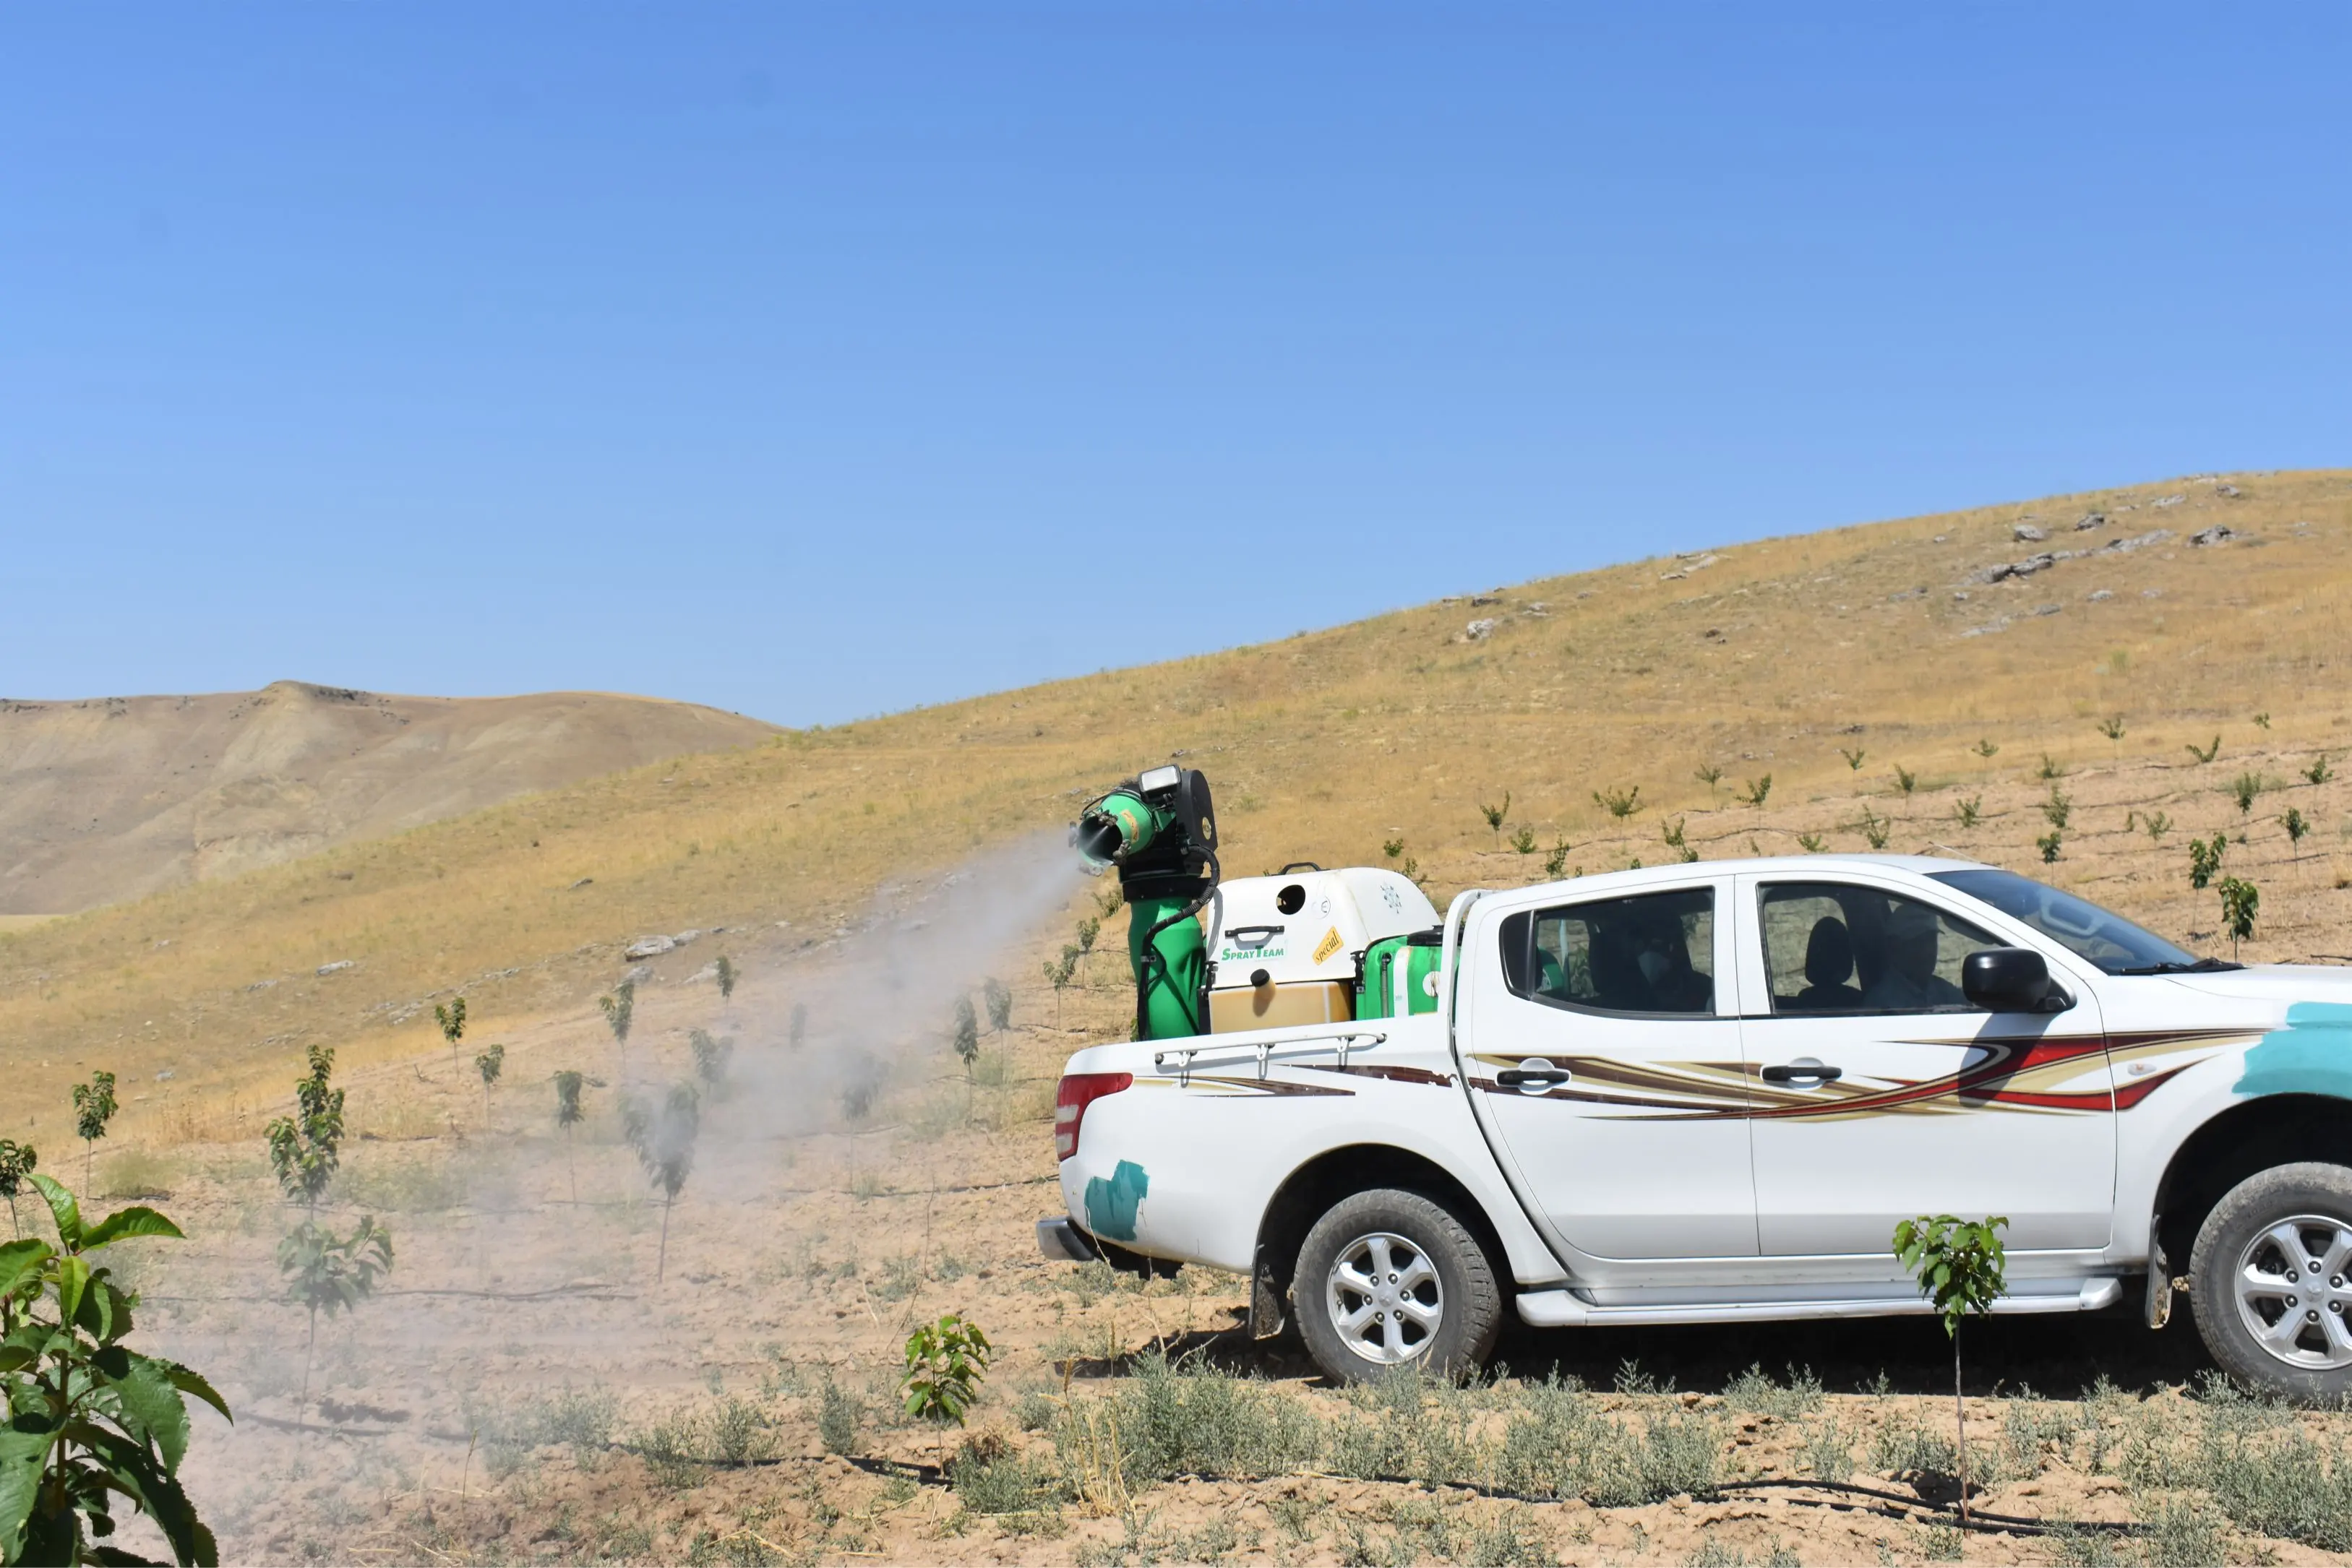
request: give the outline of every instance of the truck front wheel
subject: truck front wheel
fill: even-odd
[[[2221,1367],[2242,1382],[2308,1401],[2336,1402],[2352,1391],[2352,1168],[2311,1161],[2277,1166],[2251,1176],[2226,1194],[2201,1224],[2191,1258],[2192,1301],[2200,1335]]]
[[[1500,1329],[1501,1300],[1491,1265],[1476,1239],[1449,1209],[1417,1192],[1374,1188],[1354,1194],[1334,1206],[1311,1228],[1301,1249],[1293,1281],[1293,1296],[1303,1340],[1320,1369],[1335,1379],[1369,1382],[1400,1366],[1416,1366],[1444,1377],[1465,1373],[1484,1363]]]

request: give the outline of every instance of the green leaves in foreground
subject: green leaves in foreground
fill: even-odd
[[[982,1329],[955,1312],[916,1329],[905,1347],[905,1373],[901,1381],[905,1412],[911,1417],[961,1425],[976,1397],[993,1348]]]
[[[228,1416],[226,1404],[201,1375],[176,1363],[139,1354],[121,1343],[131,1332],[136,1296],[114,1286],[109,1268],[90,1257],[116,1242],[139,1237],[182,1238],[177,1226],[155,1209],[134,1206],[87,1225],[72,1194],[50,1177],[33,1174],[28,1181],[48,1205],[59,1244],[27,1237],[0,1246],[0,1388],[5,1389],[7,1422],[0,1427],[0,1563],[136,1562],[104,1542],[115,1532],[118,1499],[155,1521],[181,1564],[216,1564],[217,1546],[176,1479],[191,1435],[184,1397],[192,1394]]]

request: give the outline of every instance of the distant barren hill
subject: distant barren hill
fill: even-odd
[[[466,813],[511,798],[673,757],[753,743],[774,732],[769,725],[702,706],[638,697],[575,693],[478,699],[394,696],[284,681],[253,693],[48,702],[0,701],[0,916],[68,913],[298,857],[350,840],[377,836]]]

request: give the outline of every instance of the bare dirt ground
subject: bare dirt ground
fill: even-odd
[[[1967,1330],[1968,1429],[1980,1529],[1954,1529],[1951,1359],[1932,1321],[1508,1334],[1491,1384],[1352,1392],[1325,1386],[1290,1340],[1254,1344],[1243,1334],[1241,1281],[1192,1269],[1150,1283],[1037,1258],[1031,1223],[1060,1209],[1048,1128],[1052,1082],[1067,1051],[1125,1032],[1121,915],[1109,918],[1086,982],[1058,996],[1034,977],[1101,889],[1079,886],[1051,926],[997,966],[1014,981],[1013,1020],[967,1075],[928,1020],[862,1079],[841,1072],[823,1008],[795,1046],[791,1015],[860,933],[806,950],[772,934],[734,946],[751,978],[723,1004],[695,946],[648,965],[626,1062],[593,1009],[511,1030],[502,1086],[485,1094],[465,1046],[349,1074],[355,1137],[330,1208],[336,1222],[374,1213],[393,1227],[399,1264],[383,1296],[320,1326],[304,1408],[304,1318],[283,1301],[271,1252],[288,1226],[257,1135],[122,1149],[100,1166],[115,1196],[152,1190],[197,1242],[142,1244],[146,1330],[224,1387],[237,1426],[205,1415],[188,1477],[233,1561],[1151,1562],[1412,1563],[2334,1562],[2352,1557],[2352,1414],[2287,1411],[2219,1385],[2184,1312],[2159,1335],[2129,1314],[2007,1319]],[[1710,856],[1883,813],[1895,850],[1941,844],[2066,882],[2164,930],[2226,954],[2212,894],[2187,888],[2185,837],[2230,832],[2229,866],[2264,887],[2263,918],[2247,957],[2306,961],[2352,952],[2352,913],[2336,868],[2346,787],[2298,780],[2313,751],[2285,740],[2221,762],[2126,760],[2043,779],[2032,761],[1986,787],[1965,830],[1948,782],[1689,813],[1685,833]],[[573,1148],[551,1126],[548,1074],[563,1066],[646,1083],[687,1076],[691,1029],[738,1037],[728,1092],[709,1097],[700,1155],[667,1227],[599,1090]],[[908,1422],[896,1409],[899,1351],[912,1327],[952,1310],[984,1325],[997,1354],[967,1431]],[[1502,848],[1432,867],[1445,886],[1530,881],[1539,861]],[[1656,851],[1657,828],[1579,845],[1590,870]],[[2040,862],[2053,789],[2069,802],[2060,861]],[[2292,841],[2278,823],[2289,805],[2326,826],[2319,840]],[[2242,812],[2231,783],[2242,771],[2269,781]]]

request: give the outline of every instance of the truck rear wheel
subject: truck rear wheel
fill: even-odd
[[[2242,1382],[2307,1401],[2335,1402],[2352,1392],[2352,1167],[2309,1161],[2259,1172],[2227,1193],[2204,1220],[2193,1249],[2191,1301],[2201,1337],[2221,1366]]]
[[[1302,1338],[1318,1366],[1328,1375],[1345,1381],[1370,1381],[1403,1365],[1446,1377],[1466,1372],[1484,1363],[1500,1329],[1501,1300],[1491,1265],[1475,1237],[1448,1208],[1420,1194],[1393,1188],[1356,1192],[1333,1207],[1311,1228],[1300,1250],[1291,1289]]]

